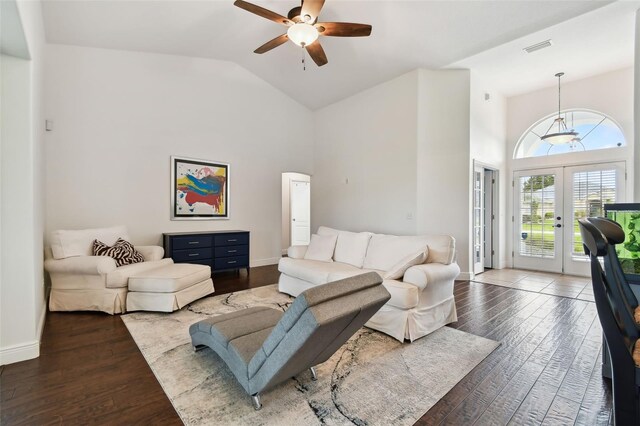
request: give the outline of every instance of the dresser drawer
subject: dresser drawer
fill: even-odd
[[[181,262],[197,260],[204,259],[212,259],[212,248],[200,248],[202,249],[178,250],[174,250],[172,257],[175,262]]]
[[[248,267],[249,261],[249,256],[236,256],[234,257],[216,258],[214,261],[214,269],[217,270],[231,269]]]
[[[215,247],[221,246],[236,245],[249,245],[249,234],[226,234],[224,235],[217,235],[214,237]]]
[[[211,267],[212,267],[212,259],[208,258],[210,259],[191,260],[182,262],[179,263],[185,263],[196,264],[205,265]]]
[[[249,245],[234,245],[232,246],[215,247],[214,252],[215,258],[235,256],[241,256],[249,254]]]
[[[212,247],[212,236],[205,236],[195,235],[193,236],[189,236],[173,237],[171,241],[172,246],[173,250],[194,249],[205,247]]]

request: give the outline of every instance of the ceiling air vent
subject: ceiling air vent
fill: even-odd
[[[522,49],[528,53],[532,53],[539,50],[552,46],[552,40],[550,39],[529,46]]]

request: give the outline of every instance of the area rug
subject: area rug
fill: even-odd
[[[313,382],[308,371],[263,394],[261,411],[253,410],[250,399],[218,356],[210,349],[193,352],[188,330],[191,324],[204,318],[253,306],[267,306],[285,310],[294,299],[278,292],[276,285],[262,287],[203,299],[179,311],[170,314],[156,313],[130,313],[121,317],[185,425],[321,425],[409,425],[414,423],[467,374],[498,346],[497,342],[446,327],[412,343],[401,343],[386,335],[363,327],[326,362],[317,366],[318,380]]]

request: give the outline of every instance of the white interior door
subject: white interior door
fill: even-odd
[[[474,274],[478,274],[484,272],[484,251],[485,247],[484,210],[484,168],[479,166],[474,166],[473,193],[473,250],[474,266],[473,270]]]
[[[308,245],[310,241],[310,182],[306,181],[290,180],[290,203],[291,221],[290,225],[291,233],[291,245]]]
[[[588,276],[590,272],[588,259],[584,254],[577,219],[584,217],[604,216],[604,204],[624,202],[626,190],[625,169],[625,162],[611,163],[569,167],[565,167],[564,173],[565,189],[565,204],[564,239],[565,243],[564,258],[564,274]]]
[[[513,259],[515,268],[531,269],[562,273],[563,267],[562,250],[563,242],[562,221],[563,211],[563,168],[552,168],[514,172],[514,246]]]

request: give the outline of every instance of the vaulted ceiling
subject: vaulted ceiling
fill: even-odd
[[[234,61],[312,109],[316,109],[416,68],[441,68],[607,5],[608,1],[367,1],[326,0],[320,20],[369,23],[373,25],[372,36],[365,38],[341,38],[323,37],[322,42],[330,63],[318,69],[310,60],[306,71],[302,71],[301,60],[302,50],[290,42],[262,55],[253,54],[253,50],[265,42],[284,32],[286,28],[235,7],[232,0],[186,1],[73,1],[43,0],[43,12],[48,43],[54,43],[200,57]],[[297,3],[293,1],[273,1],[255,0],[254,3],[285,15]]]

